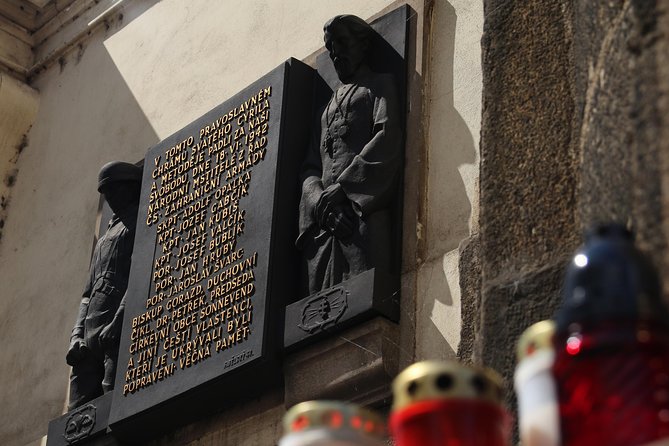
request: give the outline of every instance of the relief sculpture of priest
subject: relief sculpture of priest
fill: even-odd
[[[370,56],[374,52],[375,32],[364,20],[352,15],[341,15],[333,18],[324,25],[325,45],[341,84],[334,92],[320,118],[320,128],[315,132],[302,169],[302,191],[299,213],[299,232],[296,245],[302,251],[304,294],[310,295],[349,279],[372,268],[390,271],[393,256],[391,234],[394,197],[398,195],[398,182],[403,159],[403,141],[396,85],[392,75],[374,72],[369,66]]]

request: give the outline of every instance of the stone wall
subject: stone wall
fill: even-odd
[[[666,145],[667,65],[666,1],[630,1],[594,2],[586,0],[528,1],[489,0],[485,2],[485,28],[482,42],[484,97],[481,150],[481,229],[480,266],[482,273],[479,328],[473,334],[471,357],[503,372],[510,387],[516,338],[529,324],[551,316],[559,304],[562,275],[570,254],[580,244],[582,231],[596,222],[622,221],[637,232],[638,245],[652,257],[664,278],[667,274],[667,195]],[[474,264],[467,266],[473,271],[480,265]]]
[[[480,344],[475,348],[475,358],[509,376],[514,365],[514,344],[519,334],[532,323],[551,315],[558,300],[562,267],[567,257],[578,243],[579,229],[575,219],[578,156],[573,131],[575,116],[573,69],[571,49],[571,7],[568,1],[546,2],[537,0],[528,2],[486,1],[486,18],[483,41],[484,88],[481,153],[481,263],[482,279]]]

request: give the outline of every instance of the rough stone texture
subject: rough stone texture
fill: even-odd
[[[666,277],[667,261],[669,167],[668,144],[669,40],[669,0],[623,0],[600,2],[577,0],[512,2],[505,0],[487,0],[483,48],[484,78],[484,107],[482,128],[481,203],[481,268],[482,272],[481,327],[474,334],[473,357],[503,373],[510,388],[514,364],[514,349],[517,338],[529,324],[551,316],[557,306],[566,263],[581,238],[582,230],[597,222],[620,220],[636,230],[639,247],[648,252]],[[468,294],[463,291],[463,314],[470,312]]]
[[[627,73],[630,68],[625,46],[625,35],[630,29],[631,8],[621,2],[608,3],[604,6],[597,4],[603,2],[578,2],[578,9],[574,21],[574,32],[580,37],[575,40],[574,49],[576,55],[579,109],[583,111],[580,141],[582,156],[581,168],[583,172],[579,189],[579,212],[581,221],[586,226],[597,220],[614,220],[626,222],[632,213],[633,205],[633,190],[628,187],[632,179],[633,154],[630,150],[634,129],[632,123],[625,118],[631,113],[633,99],[629,93],[610,94],[611,90],[629,92],[629,85],[632,81],[626,76],[615,75],[615,71]],[[617,70],[609,64],[614,61],[623,65]]]
[[[576,187],[576,159],[572,133],[574,109],[571,68],[568,0],[553,1],[531,0],[521,2],[506,0],[489,0],[484,3],[486,15],[482,44],[483,52],[484,82],[481,155],[481,211],[482,273],[485,280],[493,280],[503,275],[508,277],[550,263],[557,256],[572,250],[576,243],[577,232],[573,216]]]
[[[466,363],[480,363],[481,355],[480,349],[481,343],[479,339],[482,319],[481,308],[481,275],[480,252],[480,236],[474,236],[462,242],[459,248],[460,258],[459,262],[461,303],[461,338],[457,353],[458,359]]]
[[[481,215],[483,288],[488,290],[491,283],[512,283],[520,271],[530,272],[552,263],[556,257],[567,257],[579,242],[581,231],[597,222],[614,220],[625,222],[637,231],[639,244],[663,270],[666,237],[663,232],[662,157],[662,96],[660,52],[658,48],[666,37],[657,29],[661,10],[656,1],[633,1],[593,2],[586,0],[570,2],[527,2],[521,6],[501,0],[486,2],[486,25],[484,39],[484,101],[481,179],[482,208]],[[484,296],[484,313],[489,314],[488,301]],[[484,332],[492,321],[485,319]]]
[[[480,327],[474,335],[473,359],[500,372],[506,380],[508,407],[515,409],[512,386],[516,341],[523,330],[533,323],[551,316],[558,304],[563,271],[562,266],[581,238],[575,217],[578,163],[575,123],[577,119],[571,43],[572,19],[571,0],[517,2],[508,0],[486,0],[484,35],[482,42],[484,82],[481,148],[480,192],[481,196],[480,230],[481,276]]]
[[[505,398],[506,406],[514,415],[515,424],[512,444],[519,444],[517,426],[518,417],[516,400],[513,385],[513,376],[516,363],[515,350],[517,340],[526,328],[536,322],[552,318],[555,308],[559,305],[563,278],[567,259],[559,259],[555,263],[525,275],[517,276],[513,281],[495,284],[483,284],[481,309],[482,326],[478,335],[482,341],[482,346],[476,346],[481,349],[480,363],[497,371],[503,376],[505,383]]]
[[[612,220],[626,223],[637,232],[639,246],[650,254],[659,265],[666,243],[661,228],[662,219],[660,161],[660,142],[661,113],[658,103],[660,85],[657,61],[657,45],[660,35],[657,29],[657,8],[656,1],[580,2],[574,18],[575,50],[579,89],[579,103],[584,103],[580,139],[582,158],[579,192],[578,209],[581,223],[585,228],[597,222]]]
[[[507,388],[507,401],[512,401],[512,378],[515,365],[515,344],[521,333],[529,326],[538,321],[551,318],[555,309],[559,304],[563,277],[567,260],[562,258],[559,261],[529,274],[517,277],[514,281],[497,284],[484,285],[482,307],[484,324],[480,333],[485,342],[481,357],[482,363],[496,370],[505,377]]]
[[[665,37],[659,40],[657,44],[658,86],[658,94],[657,103],[661,112],[658,140],[660,159],[660,170],[662,193],[662,212],[663,236],[666,246],[669,242],[669,195],[669,39],[665,36],[669,36],[669,0],[663,0],[658,3],[658,31],[663,33]],[[665,249],[662,262],[663,267],[665,296],[669,296],[669,279],[666,272],[669,264],[669,249]]]
[[[628,46],[633,69],[632,78],[634,82],[631,89],[634,100],[631,117],[636,129],[636,137],[632,144],[635,200],[634,204],[633,225],[637,233],[638,246],[651,256],[659,270],[665,274],[669,265],[665,260],[668,243],[662,232],[662,223],[667,217],[662,208],[663,195],[662,190],[661,161],[662,154],[667,150],[666,141],[662,141],[662,129],[666,124],[667,107],[663,108],[660,78],[663,74],[659,69],[659,64],[665,56],[662,52],[663,48],[658,42],[669,39],[668,33],[658,30],[658,19],[662,14],[659,2],[653,0],[645,2],[633,1],[634,27],[628,40]],[[668,2],[663,2],[665,9]],[[612,66],[616,66],[613,60]]]

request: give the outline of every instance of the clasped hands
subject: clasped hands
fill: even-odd
[[[351,236],[355,229],[354,225],[355,217],[350,201],[343,190],[340,184],[333,184],[323,191],[316,206],[315,212],[318,223],[321,228],[331,233],[338,239],[343,240]]]

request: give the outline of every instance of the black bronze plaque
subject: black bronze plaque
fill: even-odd
[[[258,376],[269,370],[281,347],[284,298],[295,295],[295,227],[298,191],[298,171],[308,136],[307,124],[311,113],[312,69],[298,61],[291,59],[201,118],[150,149],[145,159],[142,193],[111,416],[112,432],[123,432],[140,420],[144,429],[153,423],[165,425],[171,419],[184,421],[184,409],[193,414],[204,407],[223,408],[239,393],[259,388]]]

